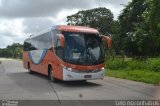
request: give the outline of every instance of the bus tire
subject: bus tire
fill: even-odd
[[[33,70],[32,72],[29,62],[28,65],[28,72],[31,74],[33,74]]]
[[[58,79],[54,78],[53,73],[53,68],[50,66],[48,69],[48,77],[51,82],[56,82],[57,80]]]

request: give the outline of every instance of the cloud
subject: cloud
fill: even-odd
[[[3,48],[7,46],[8,45],[12,44],[14,42],[18,42],[22,43],[24,39],[28,37],[28,34],[27,34],[23,32],[24,28],[24,27],[22,23],[23,20],[21,19],[4,19],[2,20],[1,18],[0,23],[0,49],[1,47]]]
[[[0,42],[0,48],[4,48],[8,45],[10,45],[14,43],[14,42],[23,44],[24,39],[28,38],[26,37],[28,36],[21,36],[17,37],[16,35],[9,36],[6,34],[7,35],[3,34],[3,36],[0,32],[0,39],[1,37]]]
[[[0,15],[2,17],[9,18],[32,17],[43,17],[50,16],[55,17],[61,10],[65,9],[82,8],[86,8],[91,6],[91,2],[95,0],[68,0],[70,1],[66,0],[1,0],[0,11],[1,14]]]
[[[121,4],[125,4],[129,1],[132,1],[130,0],[68,0],[70,1],[66,0],[1,0],[0,3],[0,17],[9,18],[14,18],[39,17],[55,17],[59,12],[64,10],[65,9],[71,10],[76,9],[84,9],[93,8],[96,6],[108,6],[119,9],[120,8],[124,6],[120,5]]]
[[[26,38],[31,34],[39,31],[53,25],[66,24],[66,17],[73,14],[77,13],[79,10],[83,10],[90,9],[98,7],[105,7],[111,10],[114,15],[115,19],[116,19],[121,10],[124,8],[123,4],[127,4],[129,0],[0,0],[0,47],[5,47],[9,44],[11,44],[14,42],[18,42],[22,43],[24,40]]]
[[[0,42],[1,40],[0,47],[1,48],[5,48],[7,46],[5,45],[9,45],[7,44],[12,41],[11,39],[7,37],[0,34],[1,39]]]
[[[13,19],[9,20],[7,19],[3,19],[3,21],[0,21],[0,31],[1,35],[12,36],[13,32],[15,36],[16,34],[17,36],[22,34],[23,32],[22,33],[23,27],[23,26],[21,22],[22,22],[22,19]]]
[[[133,0],[97,0],[97,2],[95,3],[102,4],[106,4],[111,5],[117,8],[119,8],[124,5],[125,5],[129,2]]]
[[[53,21],[51,19],[45,18],[31,18],[23,20],[22,25],[23,23],[24,28],[25,27],[23,31],[25,32],[23,33],[34,33],[46,28],[52,26]]]
[[[27,18],[22,21],[23,26],[25,27],[23,31],[25,32],[23,33],[34,33],[44,29],[50,27],[54,25],[63,25],[67,24],[66,21],[67,19],[65,18],[69,15],[76,13],[78,11],[77,9],[69,10],[66,9],[62,11],[57,14],[54,18],[52,17],[46,17],[38,18],[40,17],[36,18]]]
[[[114,19],[117,19],[120,13],[124,7],[124,5],[127,5],[129,1],[130,2],[132,0],[97,0],[97,1],[93,3],[94,7],[105,7],[109,9],[110,9],[114,16]]]

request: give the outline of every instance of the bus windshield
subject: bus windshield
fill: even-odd
[[[64,61],[68,62],[69,63],[80,65],[95,65],[100,64],[104,62],[105,53],[104,52],[104,48],[102,43],[102,39],[100,38],[98,34],[86,33],[82,33],[66,32],[62,32],[65,38],[64,56]]]

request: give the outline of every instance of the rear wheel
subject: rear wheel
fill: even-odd
[[[58,79],[54,78],[53,72],[53,68],[51,67],[49,67],[48,72],[48,77],[51,82],[56,82],[57,80]]]

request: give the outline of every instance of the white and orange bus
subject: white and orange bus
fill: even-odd
[[[77,26],[58,25],[53,27],[52,27],[37,33],[31,36],[27,39],[24,42],[23,62],[24,68],[28,69],[30,73],[35,72],[37,72],[48,76],[49,80],[54,81],[58,80],[57,79],[66,81],[77,80],[103,79],[105,74],[104,64],[105,58],[105,54],[104,43],[101,42],[104,38],[109,47],[111,46],[109,37],[100,35],[98,31],[95,29],[87,27]]]

